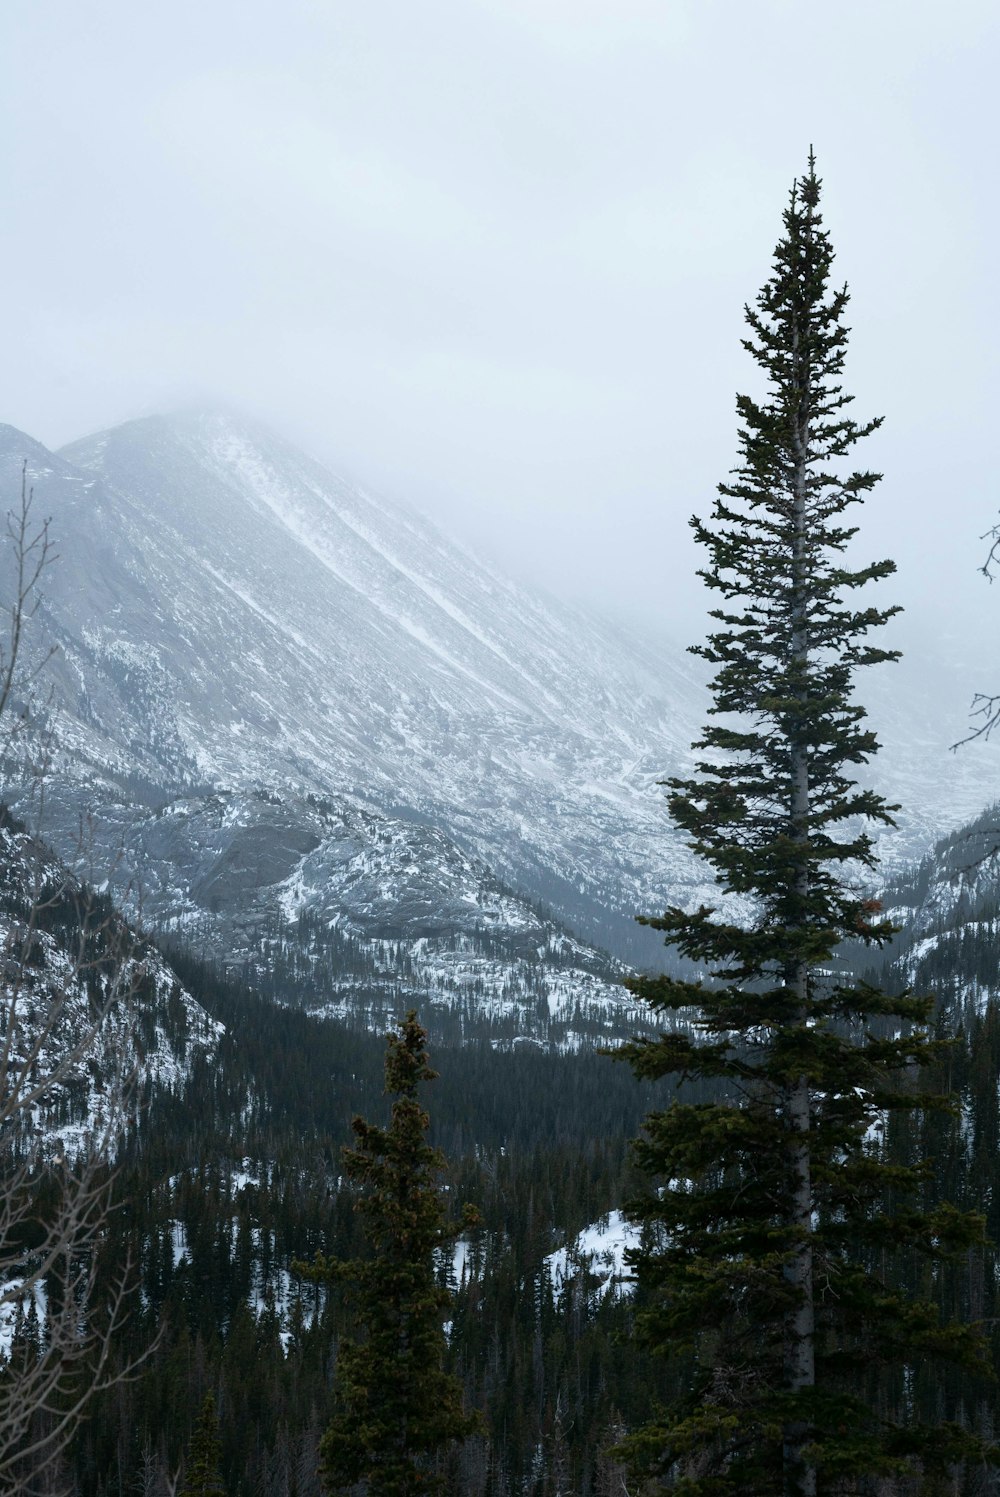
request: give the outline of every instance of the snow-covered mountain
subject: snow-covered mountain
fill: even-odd
[[[181,1089],[197,1055],[213,1052],[223,1031],[185,989],[157,949],[130,926],[107,899],[88,889],[4,808],[0,807],[0,1046],[6,1065],[0,1107],[8,1139],[12,1130],[21,1149],[76,1154],[93,1138],[114,1137],[118,1128],[141,1117],[137,1099],[148,1089]]]
[[[942,838],[926,857],[887,884],[883,896],[889,913],[902,929],[883,957],[878,980],[896,989],[911,987],[918,993],[934,994],[951,1030],[969,1029],[1000,996],[1000,804],[994,804],[967,825]]]
[[[645,1013],[620,985],[620,964],[587,946],[497,880],[485,865],[436,828],[375,814],[342,801],[259,790],[178,796],[152,812],[124,803],[104,806],[102,861],[109,864],[119,844],[124,866],[143,870],[132,894],[147,921],[187,948],[219,958],[260,992],[377,1029],[415,1005],[437,1030],[512,1044],[527,1039],[566,1048],[642,1025]]]
[[[316,793],[439,828],[522,891],[544,898],[586,935],[609,940],[608,912],[628,931],[633,911],[661,904],[689,868],[666,823],[656,779],[682,761],[702,710],[702,692],[683,652],[653,649],[605,624],[533,598],[480,564],[415,516],[350,487],[273,436],[219,415],[141,420],[51,455],[10,430],[3,435],[9,485],[23,454],[62,555],[47,577],[43,624],[59,642],[59,777],[121,788],[131,800],[150,792],[256,785]]]
[[[696,666],[681,648],[650,643],[602,620],[532,596],[474,558],[415,514],[340,479],[270,432],[230,415],[202,412],[134,421],[52,453],[10,428],[0,428],[0,475],[12,494],[24,459],[59,550],[34,627],[36,649],[55,639],[61,652],[52,665],[57,745],[47,801],[48,831],[65,851],[76,838],[81,811],[92,812],[93,862],[107,873],[113,847],[125,846],[116,880],[135,870],[154,919],[226,923],[226,902],[292,923],[312,910],[368,939],[437,939],[455,911],[439,871],[470,859],[479,869],[461,896],[487,876],[547,906],[585,938],[640,961],[656,956],[656,940],[633,926],[633,913],[712,894],[670,827],[657,781],[683,768],[708,702]],[[981,754],[947,755],[952,726],[928,723],[924,683],[894,693],[881,677],[874,716],[890,741],[875,778],[911,808],[886,850],[895,858],[921,853],[934,837],[977,811],[989,795]],[[224,846],[220,792],[242,808],[239,845]],[[330,826],[317,828],[316,800],[326,804]],[[379,929],[378,908],[391,912],[389,937]]]

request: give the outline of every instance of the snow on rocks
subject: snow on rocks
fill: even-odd
[[[215,1048],[223,1029],[188,995],[157,951],[118,914],[109,898],[84,887],[34,838],[5,811],[0,811],[0,1043],[6,1064],[3,1097],[5,1113],[21,1148],[34,1148],[53,1158],[68,1159],[113,1137],[125,1118],[135,1115],[134,1097],[145,1083],[168,1089],[184,1083],[196,1054]]]
[[[639,1248],[641,1228],[628,1221],[620,1210],[613,1210],[585,1228],[570,1243],[547,1256],[545,1262],[554,1290],[558,1293],[575,1281],[582,1281],[591,1302],[595,1304],[608,1295],[615,1297],[629,1294],[632,1290],[632,1276],[624,1257],[627,1250]]]

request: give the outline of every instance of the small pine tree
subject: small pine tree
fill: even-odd
[[[442,1369],[446,1348],[442,1322],[452,1294],[438,1283],[434,1253],[477,1220],[467,1207],[461,1227],[449,1231],[438,1180],[445,1158],[425,1140],[430,1118],[417,1101],[418,1084],[434,1079],[425,1048],[426,1033],[410,1010],[398,1034],[390,1034],[384,1070],[386,1092],[395,1098],[387,1130],[356,1117],[352,1123],[358,1146],[343,1151],[346,1174],[363,1190],[357,1204],[372,1257],[346,1263],[319,1256],[313,1266],[295,1265],[316,1281],[353,1283],[364,1340],[342,1342],[335,1375],[338,1407],[321,1443],[323,1478],[333,1492],[365,1481],[369,1497],[409,1497],[441,1491],[442,1481],[436,1470],[437,1457],[481,1427],[478,1415],[463,1412],[461,1384]]]
[[[896,609],[856,606],[853,593],[895,570],[888,560],[853,569],[843,555],[856,530],[843,516],[873,488],[879,475],[841,466],[853,445],[880,425],[851,420],[840,380],[845,355],[847,290],[829,286],[833,251],[819,213],[820,184],[811,154],[807,173],[792,189],[770,279],[745,317],[751,333],[744,343],[768,382],[765,398],[738,397],[742,459],[733,481],[720,485],[711,523],[691,522],[710,559],[701,576],[720,600],[709,641],[695,650],[715,667],[713,721],[696,747],[706,751],[692,778],[669,781],[671,814],[740,908],[672,910],[647,922],[713,979],[708,983],[658,975],[630,984],[659,1014],[694,1013],[694,1020],[625,1050],[640,1077],[682,1076],[707,1083],[721,1100],[674,1104],[648,1118],[636,1157],[659,1185],[632,1213],[652,1227],[652,1246],[632,1255],[649,1295],[639,1329],[652,1346],[689,1361],[693,1371],[677,1404],[622,1444],[636,1470],[683,1497],[746,1493],[791,1497],[868,1490],[867,1482],[921,1470],[932,1480],[965,1456],[994,1455],[958,1424],[917,1427],[907,1416],[906,1382],[930,1357],[985,1371],[983,1348],[974,1327],[942,1323],[932,1304],[899,1291],[899,1284],[982,1241],[982,1219],[948,1207],[920,1210],[927,1168],[888,1164],[865,1139],[884,1113],[949,1106],[947,1099],[919,1095],[912,1080],[940,1048],[927,1029],[931,1000],[889,996],[834,972],[835,949],[845,939],[880,945],[894,933],[850,871],[876,862],[866,823],[890,823],[894,807],[853,778],[878,747],[852,692],[856,670],[894,657],[867,639]]]
[[[193,1432],[188,1454],[184,1484],[179,1497],[227,1497],[220,1473],[221,1449],[219,1434],[219,1424],[214,1395],[209,1391],[204,1400]]]

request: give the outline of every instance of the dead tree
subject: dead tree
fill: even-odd
[[[130,1304],[129,1271],[99,1291],[99,1255],[108,1235],[113,1152],[127,1108],[134,1050],[130,1042],[128,996],[142,972],[129,928],[106,901],[100,904],[0,805],[0,1491],[57,1493],[65,1452],[92,1397],[127,1375],[113,1354],[116,1337]],[[0,539],[0,584],[7,593],[0,642],[0,737],[5,768],[40,776],[48,754],[33,752],[30,697],[52,650],[25,649],[26,629],[38,606],[40,580],[53,557],[47,521],[36,525],[24,465],[19,507],[9,515],[6,535]]]
[[[952,747],[957,748],[980,737],[987,741],[1000,723],[1000,694],[975,693],[970,708],[970,717],[974,725],[971,731]],[[979,570],[992,583],[1000,566],[1000,521],[983,534],[981,539],[990,543],[986,558]]]

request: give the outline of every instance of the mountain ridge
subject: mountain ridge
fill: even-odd
[[[191,412],[143,418],[76,441],[54,454],[7,428],[0,429],[0,471],[17,480],[21,449],[63,557],[48,577],[33,631],[39,651],[51,640],[61,647],[52,678],[59,709],[47,832],[64,852],[76,839],[81,813],[92,812],[94,860],[121,889],[129,880],[112,869],[117,848],[142,845],[158,809],[190,802],[192,825],[204,814],[193,806],[222,791],[245,799],[260,790],[302,810],[294,837],[309,837],[308,796],[332,799],[341,817],[371,816],[372,837],[404,845],[390,825],[408,823],[438,832],[509,887],[547,905],[585,940],[647,966],[664,958],[658,937],[633,925],[634,913],[718,899],[718,890],[671,826],[657,782],[687,769],[709,698],[686,651],[641,640],[626,629],[531,595],[412,512],[344,480],[260,425],[225,413]],[[925,692],[880,676],[874,719],[890,721],[890,749],[868,773],[891,793],[899,785],[914,806],[901,831],[881,840],[891,866],[923,852],[934,837],[982,808],[981,753],[946,762]],[[156,917],[170,922],[206,897],[192,852],[165,882]],[[411,858],[408,901],[434,897],[435,860],[426,842]],[[351,900],[332,875],[328,904]],[[263,897],[275,915],[282,897],[276,886]]]
[[[625,891],[609,900],[593,886],[617,881],[608,869],[607,846],[617,839],[628,883],[659,886],[658,903],[672,881],[651,877],[651,869],[690,861],[665,826],[655,786],[665,749],[677,761],[693,733],[699,689],[689,673],[622,639],[621,633],[536,602],[409,518],[403,533],[409,553],[402,566],[381,532],[397,518],[336,482],[317,496],[318,470],[280,444],[250,462],[243,432],[235,481],[232,429],[199,417],[178,432],[174,423],[150,417],[38,461],[35,484],[63,502],[56,519],[72,529],[71,551],[91,579],[45,601],[63,652],[63,679],[77,690],[61,735],[97,779],[108,763],[146,776],[167,790],[198,784],[258,783],[339,795],[389,812],[433,821],[534,898],[557,893],[558,914],[599,934],[608,902],[627,920],[648,898]],[[276,493],[301,536],[303,505],[311,504],[317,541],[311,548],[275,521]],[[113,541],[103,549],[81,531],[81,493]],[[658,675],[676,678],[674,701],[658,684]],[[362,505],[363,523],[353,512],[342,518],[348,501]],[[644,849],[624,846],[638,829]]]

